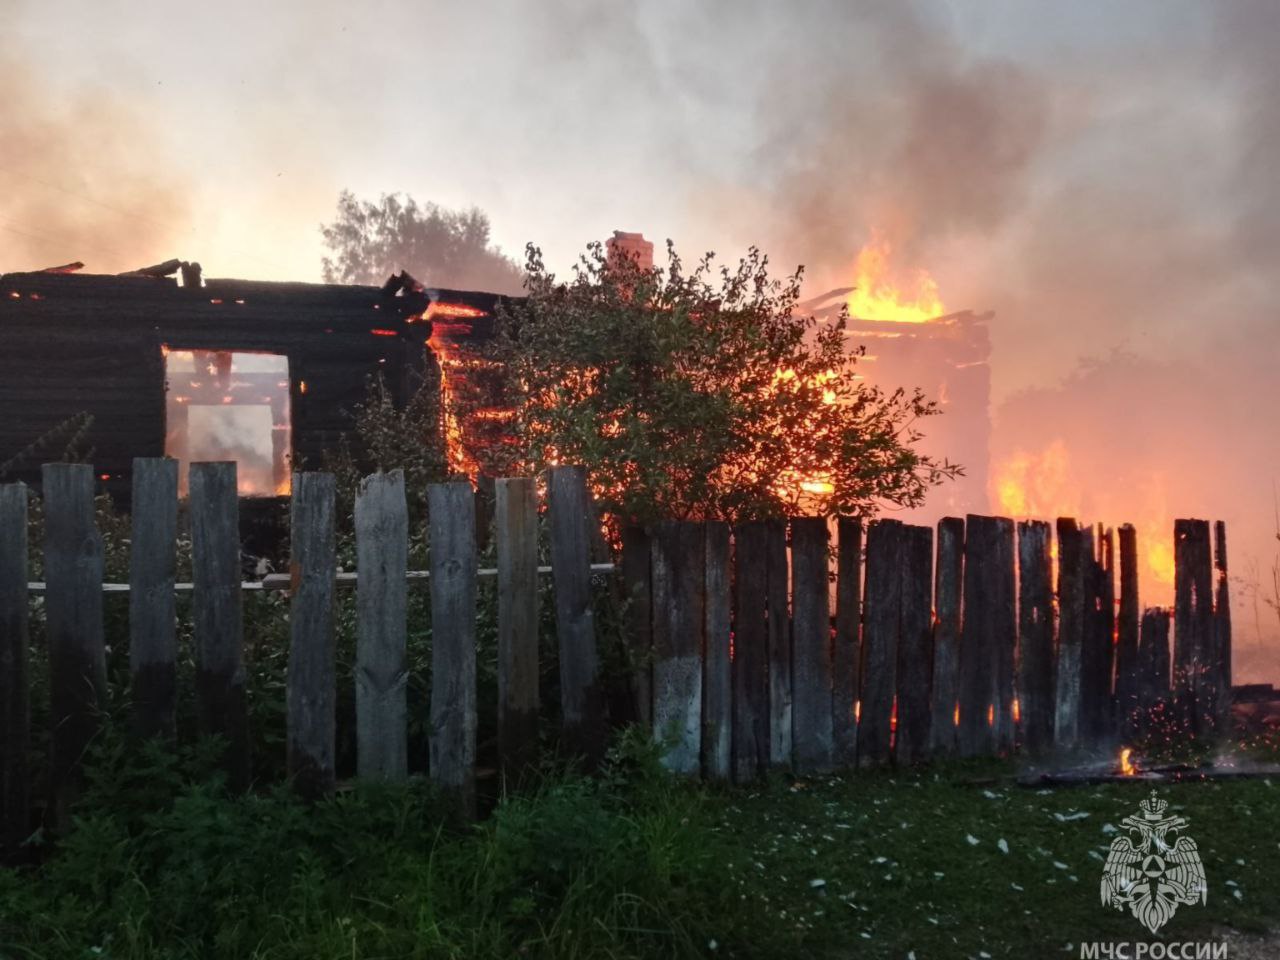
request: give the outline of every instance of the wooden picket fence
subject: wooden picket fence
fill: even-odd
[[[251,585],[241,581],[235,463],[193,463],[189,483],[193,582],[176,583],[177,465],[172,459],[138,459],[134,465],[129,598],[132,724],[140,736],[174,737],[176,710],[176,593],[191,590],[198,728],[226,738],[225,767],[233,788],[249,784],[249,739],[243,653],[242,594],[246,588],[290,590],[286,772],[308,797],[332,791],[335,779],[335,589],[353,581],[357,594],[356,701],[357,776],[399,780],[407,775],[406,647],[408,583],[428,578],[432,631],[429,774],[469,816],[475,813],[477,577],[496,575],[498,602],[498,737],[501,768],[516,773],[536,757],[538,714],[538,576],[553,576],[563,746],[591,766],[603,756],[609,727],[592,602],[592,573],[613,572],[626,599],[626,642],[633,648],[632,711],[666,745],[666,765],[679,772],[745,783],[776,767],[804,774],[957,756],[1107,747],[1140,731],[1143,717],[1166,710],[1194,737],[1221,730],[1230,704],[1230,620],[1223,524],[1212,551],[1207,521],[1177,520],[1175,532],[1177,579],[1172,656],[1169,610],[1149,609],[1139,617],[1136,531],[1128,525],[1113,533],[1058,520],[1056,591],[1048,523],[979,516],[943,519],[935,530],[891,520],[837,519],[834,557],[830,523],[818,517],[729,525],[672,521],[625,531],[620,565],[592,564],[594,507],[580,467],[554,467],[546,483],[551,568],[538,567],[538,489],[530,479],[498,479],[493,490],[497,570],[477,570],[476,494],[465,479],[429,486],[429,571],[409,571],[405,484],[400,472],[372,475],[361,484],[355,507],[357,573],[335,574],[335,483],[330,474],[298,472],[292,485],[290,574]],[[105,696],[102,541],[94,526],[94,469],[85,464],[48,464],[43,469],[44,583],[28,580],[28,493],[20,483],[0,487],[0,842],[13,843],[29,824],[28,620],[32,590],[43,590],[51,672],[50,821],[64,823]]]

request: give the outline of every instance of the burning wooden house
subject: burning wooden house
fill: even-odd
[[[495,294],[425,288],[403,273],[381,287],[202,279],[199,265],[172,261],[123,276],[78,273],[79,264],[40,272],[0,274],[0,448],[0,464],[6,479],[36,480],[39,462],[60,455],[58,428],[87,413],[93,419],[85,437],[105,491],[127,504],[132,458],[169,455],[179,460],[182,487],[191,461],[237,460],[241,493],[252,498],[287,495],[292,468],[314,464],[352,425],[348,414],[364,398],[368,377],[381,373],[396,402],[403,403],[433,365],[430,340],[438,352],[456,341],[487,334],[498,299]]]

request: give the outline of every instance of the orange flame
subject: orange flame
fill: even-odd
[[[945,313],[936,282],[925,269],[901,270],[891,266],[893,244],[877,233],[873,233],[871,240],[859,251],[855,263],[855,289],[849,294],[848,307],[851,315],[859,319],[896,322],[921,323],[937,318]]]
[[[1134,776],[1138,771],[1138,767],[1131,761],[1132,749],[1128,747],[1125,747],[1120,750],[1119,758],[1120,772],[1124,776]]]

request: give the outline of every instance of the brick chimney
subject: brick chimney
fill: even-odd
[[[606,241],[607,258],[611,261],[616,257],[622,255],[631,257],[643,271],[652,269],[653,263],[654,244],[645,239],[642,233],[633,233],[615,230],[612,237]]]

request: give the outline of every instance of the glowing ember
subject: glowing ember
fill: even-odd
[[[421,317],[410,318],[409,322],[430,321],[438,317],[451,318],[480,318],[488,315],[485,310],[461,304],[441,302],[431,302],[426,311]]]
[[[854,291],[849,295],[848,306],[850,314],[858,319],[897,322],[922,323],[945,314],[936,283],[926,270],[920,269],[905,271],[892,266],[893,245],[880,234],[873,234],[872,238],[860,251],[855,262]]]
[[[1132,761],[1132,748],[1125,747],[1121,749],[1119,756],[1119,767],[1121,775],[1126,776],[1134,776],[1138,771],[1138,767]]]

